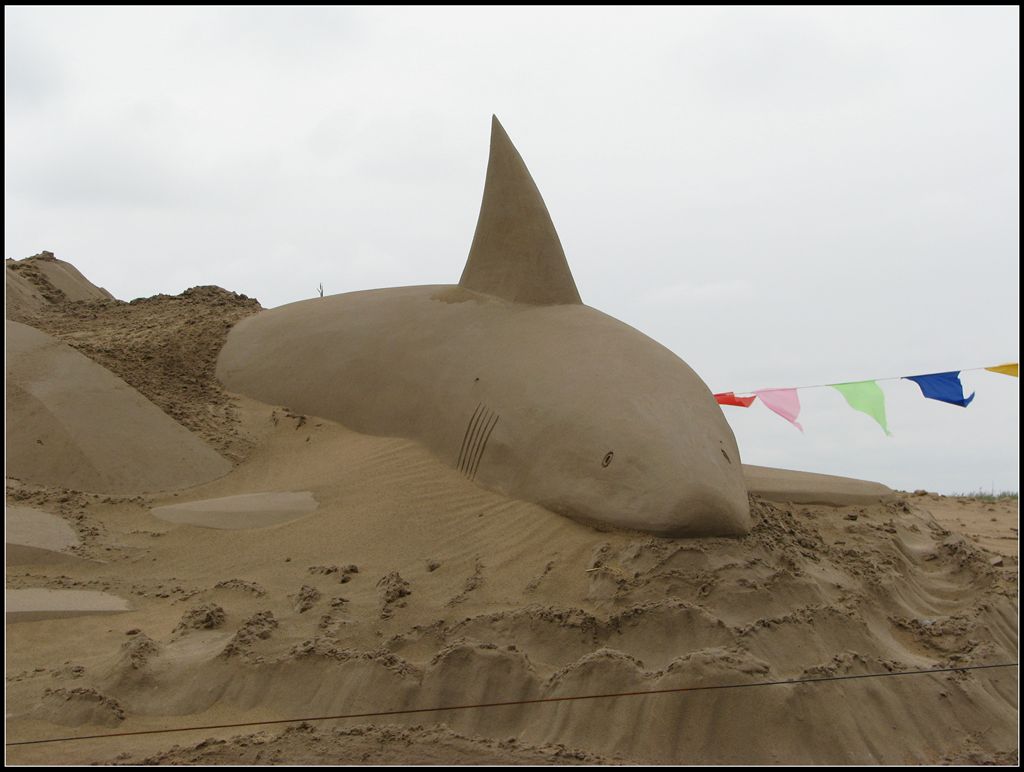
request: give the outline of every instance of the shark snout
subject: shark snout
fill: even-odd
[[[723,488],[706,485],[699,485],[690,487],[671,509],[666,535],[679,536],[741,536],[749,533],[751,525],[750,520],[749,500],[744,486],[731,485]]]
[[[670,478],[653,489],[660,493],[647,499],[645,508],[648,522],[645,529],[670,537],[722,536],[741,536],[749,533],[751,527],[749,503],[745,480],[740,470],[729,465],[726,469],[714,464],[694,464],[675,467]],[[694,467],[699,467],[699,473],[693,473]]]

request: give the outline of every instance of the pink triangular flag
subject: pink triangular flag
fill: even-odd
[[[787,389],[767,389],[753,392],[762,400],[764,405],[790,422],[803,433],[803,427],[796,421],[800,411],[800,404],[796,388]]]

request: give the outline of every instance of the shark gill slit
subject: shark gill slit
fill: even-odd
[[[483,411],[471,438],[469,447],[463,472],[468,478],[470,469],[474,460],[482,438],[484,430],[490,419],[492,414],[489,408],[485,406]]]
[[[470,477],[469,473],[473,466],[473,462],[476,458],[476,453],[477,449],[480,445],[480,441],[483,437],[483,433],[490,419],[490,409],[484,406],[483,413],[480,414],[480,421],[477,422],[476,429],[472,438],[469,443],[469,450],[466,454],[466,467],[465,471],[466,477]]]
[[[466,450],[460,470],[464,474],[468,473],[469,460],[472,458],[474,449],[483,426],[488,414],[488,410],[486,406],[481,406],[481,410],[474,423],[470,431],[468,444]]]
[[[458,458],[458,467],[461,471],[465,454],[467,447],[467,441],[469,437],[471,429],[479,413],[483,403],[478,403],[478,404],[466,428],[462,444]]]
[[[490,436],[500,417],[499,415],[495,414],[490,426],[486,430],[478,453],[469,478],[470,480],[474,480],[481,460]]]
[[[477,409],[467,426],[463,449],[460,455],[458,463],[458,468],[461,474],[464,468],[467,452],[469,447],[469,443],[475,429],[478,420],[479,408]]]

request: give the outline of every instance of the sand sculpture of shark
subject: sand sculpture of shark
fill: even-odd
[[[736,440],[710,390],[689,366],[669,350],[628,325],[583,304],[544,201],[523,160],[494,117],[483,200],[471,249],[459,284],[403,287],[354,292],[289,304],[242,320],[231,332],[218,360],[217,375],[229,390],[334,420],[360,432],[418,440],[467,478],[483,486],[596,526],[607,525],[676,536],[745,534],[751,528],[747,493]]]

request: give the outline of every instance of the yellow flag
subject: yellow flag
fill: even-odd
[[[1013,377],[1019,377],[1018,372],[1018,363],[1009,363],[1011,364],[1006,364],[984,368],[987,370],[998,373],[1009,375]]]

